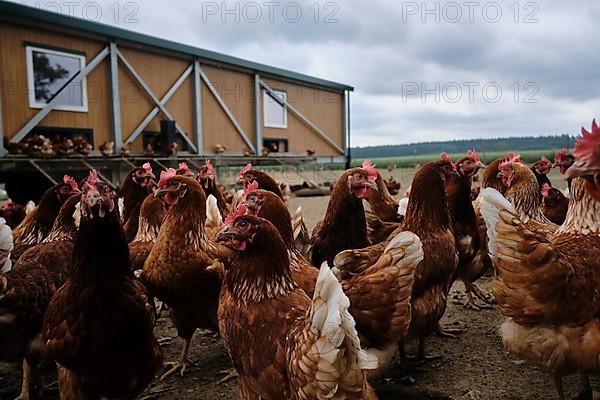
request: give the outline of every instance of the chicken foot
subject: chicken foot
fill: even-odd
[[[458,335],[465,333],[465,329],[459,328],[443,328],[438,323],[438,325],[434,333],[438,336],[447,338],[456,339],[458,338]]]
[[[405,345],[403,339],[398,343],[399,355],[399,360],[394,364],[399,370],[404,380],[408,380],[409,382],[414,383],[414,379],[409,375],[410,372],[419,373],[425,373],[429,372],[426,369],[418,367],[414,362],[417,361],[417,357],[409,357],[406,353]]]
[[[462,305],[466,308],[470,308],[478,311],[482,308],[490,308],[493,304],[493,300],[490,295],[486,293],[473,282],[464,281],[465,291],[467,298],[466,302]],[[486,305],[482,307],[476,304],[475,304],[473,295],[482,301]]]
[[[187,367],[189,350],[191,342],[192,337],[188,338],[185,338],[184,346],[179,360],[174,362],[168,362],[164,363],[165,367],[169,366],[170,368],[160,377],[159,381],[161,382],[169,376],[179,371],[180,375],[183,377]]]
[[[441,356],[435,354],[427,355],[426,350],[426,337],[420,337],[419,340],[418,351],[416,361],[418,361],[422,363],[425,363],[436,360],[441,358]]]
[[[233,368],[228,368],[230,369],[223,370],[218,373],[225,376],[221,379],[215,384],[218,386],[232,379],[238,378],[238,376],[237,371]]]

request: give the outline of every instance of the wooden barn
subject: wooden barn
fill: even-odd
[[[292,164],[309,161],[347,162],[348,158],[350,86],[90,21],[0,0],[0,133],[4,140],[0,144],[0,182],[19,182],[26,173],[46,184],[60,178],[65,171],[86,171],[92,166],[102,172],[108,180],[118,181],[124,171],[148,159],[163,166],[184,159],[197,166],[206,157],[216,160],[217,165],[241,165],[248,162]]]

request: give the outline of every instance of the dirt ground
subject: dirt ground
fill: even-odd
[[[442,357],[425,366],[426,372],[403,377],[393,367],[373,385],[380,400],[412,399],[417,400],[436,399],[493,400],[536,400],[557,398],[548,374],[539,368],[519,360],[503,349],[498,333],[502,319],[495,309],[484,309],[480,311],[467,310],[461,305],[463,288],[461,283],[456,283],[450,296],[448,310],[442,321],[443,327],[464,328],[465,332],[455,339],[435,337],[428,339],[428,351]],[[178,375],[169,377],[164,383],[154,382],[140,398],[147,400],[197,400],[239,399],[236,379],[220,384],[216,383],[223,377],[222,372],[232,366],[220,341],[214,334],[199,331],[194,337],[190,356],[193,363],[183,378]],[[13,399],[19,394],[21,377],[20,366],[16,365],[0,364],[0,399]],[[292,210],[302,204],[309,229],[324,215],[328,197],[315,198],[292,198],[289,205]],[[172,336],[174,340],[163,347],[165,360],[176,360],[182,344],[176,337],[176,332],[165,313],[159,320],[156,329],[157,336]],[[567,377],[565,381],[565,391],[569,400],[577,395],[579,388],[577,377]],[[55,375],[50,365],[43,368],[43,377],[46,382],[54,381]],[[399,175],[393,174],[401,179],[404,191],[413,175],[403,172]],[[491,278],[487,277],[478,282],[482,288],[489,291],[491,286]],[[46,393],[43,398],[50,400],[59,398],[55,390]],[[551,177],[557,186],[564,186],[554,173]],[[32,399],[40,399],[32,389]]]

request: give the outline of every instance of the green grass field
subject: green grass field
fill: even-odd
[[[397,167],[413,166],[416,164],[422,164],[430,161],[439,159],[439,153],[437,154],[419,155],[388,157],[372,158],[373,163],[383,168],[390,164],[396,164]],[[520,154],[523,161],[527,163],[532,163],[540,159],[542,155],[553,161],[555,153],[558,149],[539,149],[541,150],[515,151]],[[480,152],[479,155],[481,159],[484,163],[488,163],[498,158],[506,155],[507,151],[496,151],[494,152]],[[457,160],[465,155],[465,153],[450,153],[449,155],[453,160]],[[364,160],[363,158],[352,158],[352,166],[359,166]]]

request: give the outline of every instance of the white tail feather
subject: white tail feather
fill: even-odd
[[[397,264],[402,258],[401,265],[413,265],[416,269],[417,264],[423,260],[424,254],[421,241],[419,237],[410,231],[403,231],[395,236],[388,244],[384,250],[384,254],[389,252],[394,249],[404,249],[404,251],[391,253],[393,258],[390,264]]]
[[[74,222],[77,229],[79,229],[80,224],[81,220],[81,209],[80,202],[78,202],[75,207],[75,209],[73,215]]]
[[[7,224],[4,218],[0,218],[0,253],[2,256],[2,258],[6,257],[6,259],[0,259],[1,264],[0,269],[0,273],[4,273],[10,271],[12,268],[12,262],[10,258],[11,252],[14,248],[12,230]]]
[[[301,232],[302,231],[303,217],[302,207],[300,205],[296,210],[292,217],[292,222],[293,234],[294,240],[296,240]]]
[[[30,200],[26,205],[25,208],[26,214],[28,214],[32,212],[36,207],[35,203],[34,202]]]
[[[124,214],[124,199],[123,197],[119,197],[118,200],[118,207],[119,213],[121,220],[123,220]],[[125,222],[127,221],[122,221]]]
[[[215,226],[219,226],[223,225],[223,221],[222,216],[218,208],[217,203],[217,199],[213,195],[209,195],[206,201],[206,210],[207,222],[206,220],[207,225]]]
[[[493,255],[498,247],[496,240],[496,226],[500,218],[498,213],[502,210],[507,210],[513,213],[515,213],[514,207],[512,205],[503,195],[493,188],[484,188],[480,194],[481,201],[480,202],[480,210],[486,224],[488,240],[488,252]]]
[[[318,276],[314,292],[310,316],[312,329],[320,335],[319,342],[323,338],[327,339],[318,350],[321,355],[329,355],[322,360],[331,359],[331,356],[337,357],[355,357],[356,365],[359,369],[377,369],[377,359],[368,355],[365,351],[360,348],[360,341],[355,326],[355,322],[348,310],[350,305],[349,300],[344,293],[340,284],[326,263],[323,263]],[[345,339],[349,345],[350,352],[344,352],[341,348]]]
[[[405,197],[399,200],[398,212],[398,215],[405,216],[408,205],[408,197]]]

